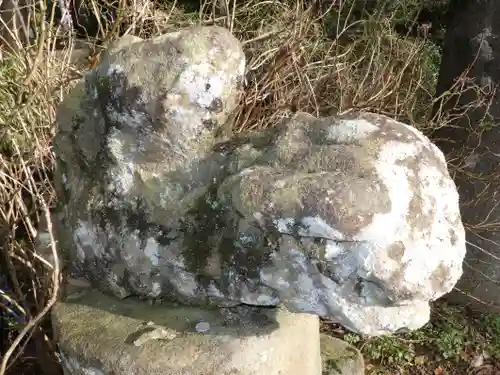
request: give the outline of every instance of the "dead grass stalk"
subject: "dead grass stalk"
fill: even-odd
[[[97,17],[95,37],[87,37],[85,41],[92,51],[88,65],[95,64],[99,44],[112,40],[124,33],[147,37],[194,25],[218,25],[230,28],[243,44],[247,58],[246,86],[240,107],[235,115],[234,130],[240,132],[273,126],[283,118],[298,110],[321,116],[358,110],[367,110],[387,115],[415,126],[427,132],[439,126],[450,124],[454,116],[463,116],[469,108],[464,108],[451,114],[441,109],[433,119],[428,116],[432,106],[440,54],[423,29],[418,37],[399,36],[394,30],[394,15],[377,12],[356,18],[353,2],[335,1],[324,7],[320,1],[291,0],[205,1],[197,12],[189,12],[177,0],[158,3],[120,0],[115,10],[106,2],[91,0],[86,5]],[[13,319],[11,334],[11,346],[2,359],[0,375],[4,374],[23,353],[23,349],[30,341],[38,340],[52,361],[56,361],[54,345],[41,326],[57,296],[61,266],[48,260],[35,247],[38,223],[45,214],[50,225],[49,209],[54,203],[52,176],[54,157],[51,150],[51,140],[55,130],[55,111],[71,82],[82,74],[71,61],[74,50],[80,44],[57,23],[54,8],[42,0],[31,3],[26,31],[32,29],[30,43],[23,43],[17,38],[14,51],[0,62],[0,241],[5,279],[0,278],[0,309]],[[444,95],[450,99],[474,87],[464,79]],[[52,258],[58,260],[55,240],[51,237]],[[46,374],[54,375],[53,369],[43,368]]]

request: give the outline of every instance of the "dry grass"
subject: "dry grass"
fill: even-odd
[[[429,41],[426,28],[421,29],[419,37],[401,37],[394,32],[395,10],[390,14],[379,12],[357,17],[351,1],[333,1],[327,8],[318,2],[298,0],[278,1],[267,0],[229,1],[220,9],[218,1],[204,3],[198,13],[187,12],[176,2],[166,2],[160,7],[142,6],[133,1],[120,0],[115,12],[100,7],[95,0],[91,0],[89,8],[97,14],[105,14],[114,22],[106,23],[103,19],[98,23],[96,37],[87,39],[92,51],[88,62],[90,66],[98,55],[97,42],[113,40],[122,32],[147,37],[196,24],[218,24],[229,28],[243,43],[248,60],[246,89],[234,125],[236,132],[272,126],[292,112],[303,111],[319,116],[362,109],[385,114],[430,132],[439,125],[446,126],[452,118],[470,109],[450,113],[440,111],[431,120],[429,111],[433,104],[439,54],[435,46]],[[53,12],[44,1],[36,1],[29,11],[35,33],[31,45],[19,48],[0,64],[0,249],[3,257],[0,264],[5,274],[0,280],[1,309],[10,317],[9,342],[13,344],[1,363],[0,374],[29,354],[23,350],[27,343],[37,350],[31,354],[44,358],[45,365],[34,372],[53,375],[55,370],[47,364],[58,362],[49,333],[44,331],[42,322],[55,299],[60,278],[58,265],[47,261],[47,254],[35,248],[36,226],[54,203],[51,177],[54,159],[51,149],[51,139],[54,133],[56,108],[73,80],[81,76],[80,68],[71,64],[70,57],[76,41],[54,21]],[[445,95],[448,101],[474,87],[472,83],[463,81]],[[55,256],[57,250],[53,241],[48,253]],[[43,12],[50,15],[47,22],[41,22]],[[65,47],[56,49],[62,39]],[[13,372],[20,373],[22,365]]]

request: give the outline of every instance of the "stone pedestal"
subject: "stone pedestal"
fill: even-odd
[[[52,312],[53,325],[63,360],[66,375],[203,375],[209,374],[226,375],[321,375],[319,324],[317,316],[306,314],[293,314],[281,308],[255,308],[245,307],[209,310],[168,304],[154,305],[133,298],[120,300],[89,289],[67,295],[65,300],[57,303]]]

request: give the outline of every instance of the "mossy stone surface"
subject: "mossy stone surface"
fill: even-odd
[[[325,334],[321,334],[320,339],[322,363],[322,375],[365,375],[365,367],[363,357],[359,350],[346,342],[334,337]]]

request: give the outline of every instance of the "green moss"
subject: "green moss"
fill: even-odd
[[[195,274],[204,273],[213,251],[219,251],[223,262],[229,262],[231,254],[231,248],[229,248],[227,241],[222,241],[219,246],[211,241],[217,241],[222,233],[227,233],[228,229],[228,224],[226,220],[227,209],[219,204],[216,199],[216,192],[217,186],[212,186],[208,193],[197,198],[192,206],[181,221],[181,230],[184,234],[183,249],[183,254],[186,261],[187,270]]]
[[[350,344],[339,339],[322,334],[320,340],[322,361],[323,375],[328,375],[355,374],[360,374],[364,373],[364,364],[363,359],[359,351]]]
[[[334,359],[327,359],[324,363],[324,367],[322,371],[323,375],[329,375],[334,371],[338,373],[342,372],[341,371],[341,369],[338,364],[338,361]]]

